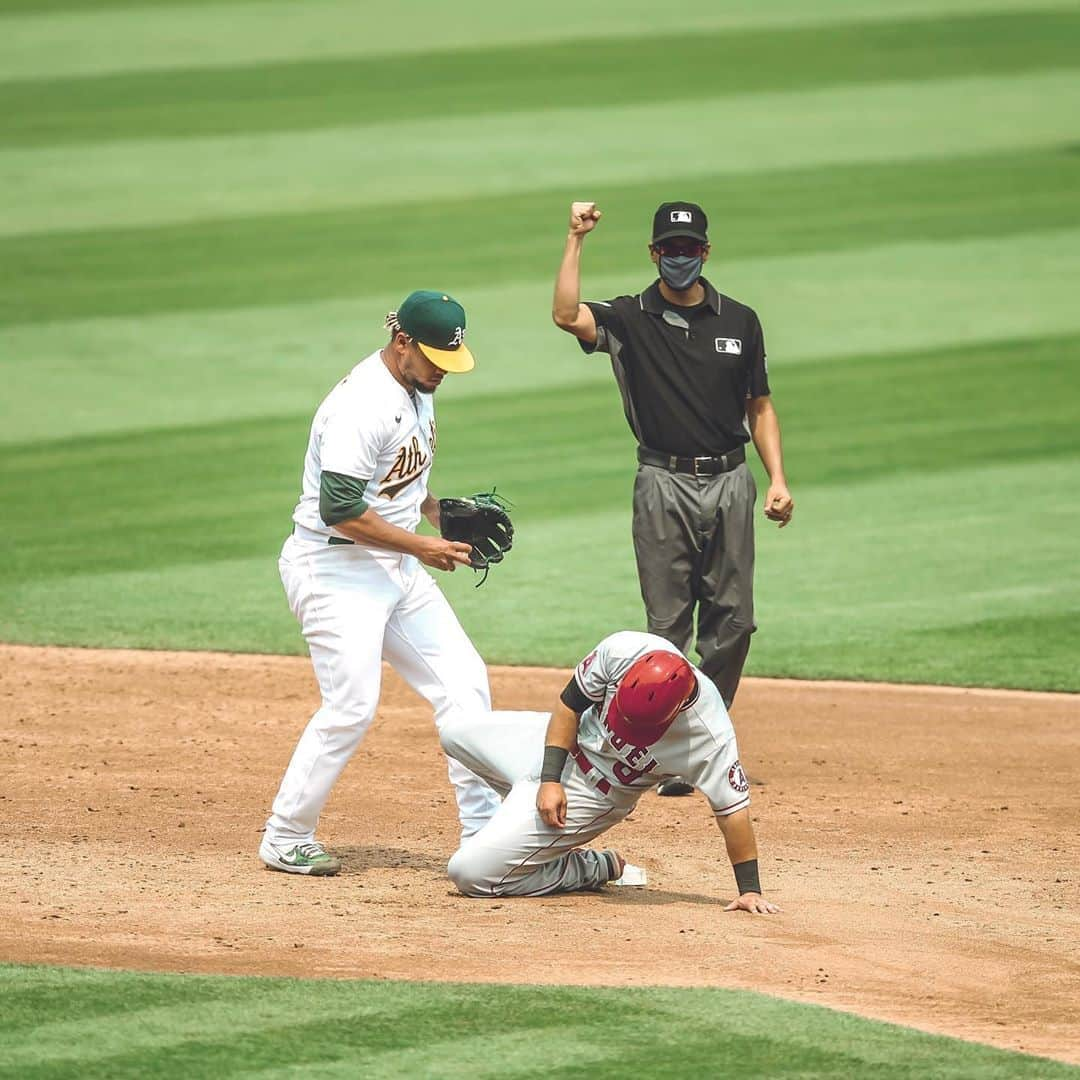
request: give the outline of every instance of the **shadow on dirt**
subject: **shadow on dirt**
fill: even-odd
[[[331,849],[333,854],[341,858],[343,863],[342,874],[353,874],[372,869],[397,868],[406,868],[441,873],[445,873],[446,859],[410,849],[372,845],[335,845]]]

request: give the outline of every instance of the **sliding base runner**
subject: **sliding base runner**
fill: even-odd
[[[537,896],[598,888],[609,883],[644,883],[644,874],[612,850],[587,847],[633,811],[642,795],[666,777],[684,775],[709,801],[735,872],[739,896],[726,908],[770,915],[780,910],[761,895],[756,842],[749,812],[749,786],[740,761],[733,727],[717,687],[667,641],[651,634],[623,631],[607,637],[580,662],[551,714],[494,712],[477,722],[453,721],[441,725],[440,736],[445,751],[487,781],[504,799],[485,826],[464,841],[449,862],[448,874],[461,893],[472,897]]]

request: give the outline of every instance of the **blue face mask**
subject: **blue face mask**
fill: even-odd
[[[661,278],[668,287],[675,291],[684,291],[692,287],[700,278],[703,266],[703,258],[699,256],[667,256],[662,255],[659,259],[659,270]]]

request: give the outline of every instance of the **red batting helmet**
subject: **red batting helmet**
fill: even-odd
[[[650,746],[661,738],[695,689],[696,680],[689,662],[678,653],[662,650],[647,653],[632,664],[621,680],[607,712],[606,725],[617,736],[634,746]]]

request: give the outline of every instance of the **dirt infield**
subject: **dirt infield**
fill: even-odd
[[[0,918],[0,959],[198,972],[627,985],[710,985],[748,988],[1080,1063],[1080,905],[1077,900],[1080,745],[1080,697],[748,679],[734,711],[743,760],[751,777],[766,893],[785,909],[774,919],[722,912],[734,886],[719,834],[702,798],[664,800],[650,794],[610,837],[625,854],[650,870],[649,888],[529,901],[469,901],[452,893],[443,870],[458,833],[451,795],[427,707],[388,674],[379,717],[324,814],[321,837],[348,861],[337,879],[302,879],[264,871],[254,855],[269,801],[316,694],[305,658],[0,647],[0,815],[6,836]],[[565,681],[565,673],[536,669],[494,669],[491,678],[497,707],[545,708]]]

